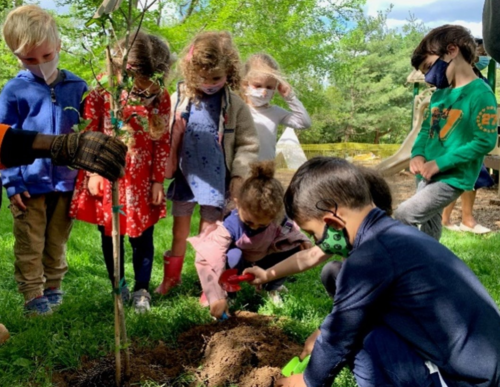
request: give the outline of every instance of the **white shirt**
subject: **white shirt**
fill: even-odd
[[[288,111],[280,107],[272,105],[261,107],[256,107],[250,106],[250,110],[253,117],[259,140],[259,161],[268,160],[274,160],[276,155],[277,131],[279,124],[284,125],[296,129],[308,129],[311,125],[311,119],[303,105],[295,95],[285,99],[291,111]]]

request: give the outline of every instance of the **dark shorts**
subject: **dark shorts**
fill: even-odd
[[[475,184],[474,189],[475,190],[477,190],[483,188],[488,188],[493,186],[494,182],[488,171],[484,165],[484,163],[481,167],[481,168],[480,172]]]

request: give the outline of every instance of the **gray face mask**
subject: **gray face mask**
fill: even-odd
[[[30,65],[24,64],[24,67],[36,76],[44,79],[46,83],[54,74],[57,70],[58,65],[59,61],[59,53],[56,53],[54,57],[51,61],[35,65]]]

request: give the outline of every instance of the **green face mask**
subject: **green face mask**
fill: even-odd
[[[316,244],[325,254],[338,255],[342,257],[342,258],[346,258],[352,249],[352,247],[349,243],[344,231],[344,229],[340,230],[337,230],[327,224],[326,224],[322,238]]]

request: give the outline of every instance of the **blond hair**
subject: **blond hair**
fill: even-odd
[[[148,79],[152,81],[161,81],[162,91],[170,70],[171,65],[175,59],[167,43],[158,37],[153,35],[147,34],[139,31],[131,36],[136,36],[127,58],[127,71],[131,73],[133,77]],[[154,99],[152,112],[148,116],[149,132],[152,139],[156,140],[162,137],[166,130],[168,125],[158,112],[159,98]],[[115,46],[115,50],[116,54],[113,58],[114,71],[119,72],[122,67],[123,61],[123,53],[125,50],[125,39],[121,39]],[[163,79],[154,79],[159,76]]]
[[[56,23],[53,17],[46,11],[36,5],[25,5],[14,9],[8,14],[3,26],[3,35],[6,43],[13,53],[17,55],[24,55],[33,49],[47,42],[55,46],[60,45],[60,38],[57,29]]]
[[[273,160],[254,163],[250,165],[250,177],[246,179],[237,195],[238,205],[246,211],[260,216],[264,215],[268,216],[276,221],[281,221],[284,214],[284,204],[283,200],[284,194],[284,189],[280,182],[274,177],[275,173],[275,164]]]
[[[280,67],[276,60],[271,55],[264,53],[257,53],[250,56],[245,63],[242,78],[242,84],[243,88],[247,87],[250,80],[256,76],[266,76],[275,79],[279,83],[285,83],[286,81],[285,77],[281,71]],[[246,94],[243,91],[242,95],[243,99],[248,103]]]
[[[226,72],[227,78],[227,85],[234,90],[239,90],[241,79],[240,73],[241,69],[241,63],[239,55],[229,32],[222,31],[222,32],[209,31],[198,34],[184,51],[183,58],[180,63],[180,69],[185,81],[186,95],[190,98],[196,98],[202,96],[202,91],[198,89],[200,82],[199,70],[206,71],[210,71],[222,69]]]

